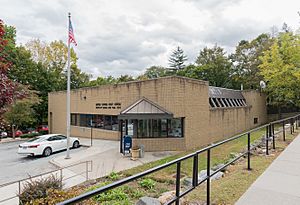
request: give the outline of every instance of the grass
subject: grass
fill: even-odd
[[[297,135],[295,132],[294,136],[288,133],[285,142],[281,138],[277,138],[276,143],[276,149],[271,151],[270,156],[255,154],[251,156],[251,164],[252,170],[250,171],[246,170],[247,163],[246,159],[243,159],[233,166],[229,167],[228,171],[222,179],[211,182],[211,196],[212,204],[234,204],[250,186],[264,171],[272,162]],[[185,198],[189,203],[194,202],[192,203],[204,204],[206,199],[206,188],[205,183],[193,191]]]
[[[270,155],[254,153],[251,157],[251,167],[254,168],[250,171],[246,170],[247,163],[244,157],[233,165],[229,166],[224,178],[211,182],[211,198],[212,204],[234,204],[255,180],[272,162],[289,143],[293,140],[294,136],[290,135],[287,128],[286,135],[286,141],[282,142],[282,137],[276,138],[276,150],[270,151]],[[81,204],[106,204],[119,205],[134,204],[141,196],[147,196],[157,198],[163,193],[175,190],[176,166],[171,166],[145,177],[129,183],[92,198]],[[80,190],[86,192],[113,182],[125,177],[138,173],[173,160],[180,157],[193,152],[193,151],[180,153],[154,162],[149,163],[124,171],[117,173],[113,172],[106,177],[101,178],[97,180],[96,184],[92,185],[81,185]],[[212,166],[220,163],[224,163],[230,159],[235,153],[239,153],[244,151],[247,145],[247,135],[217,147],[211,151]],[[182,204],[205,204],[206,192],[204,183],[187,195],[183,198],[187,203]],[[193,159],[187,159],[182,162],[181,167],[181,179],[192,176]],[[261,129],[251,134],[251,142],[261,139],[265,133],[265,129]],[[206,152],[199,155],[199,171],[206,168]],[[69,190],[71,194],[73,189],[79,188],[76,187]],[[276,131],[281,126],[275,126]],[[184,187],[180,190],[183,191]]]
[[[211,153],[212,165],[214,165],[225,162],[232,157],[232,154],[241,152],[247,145],[247,135],[230,142],[217,147],[212,150]],[[190,151],[188,152],[183,152],[179,154],[172,156],[153,162],[152,162],[121,172],[126,176],[130,176],[154,167],[171,161],[186,155],[193,152]],[[159,178],[168,179],[173,179],[175,171],[175,165],[171,166],[149,176],[155,179],[161,179]],[[191,176],[193,167],[192,168],[193,161],[192,157],[182,162],[181,166],[183,171],[182,174],[187,176]],[[199,170],[206,168],[206,153],[199,154],[199,160],[198,162],[199,166]],[[252,143],[256,140],[260,139],[265,132],[265,129],[254,132],[251,136],[251,141]]]

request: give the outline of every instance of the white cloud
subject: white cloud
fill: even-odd
[[[1,18],[8,24],[17,27],[17,42],[24,44],[33,37],[49,42],[56,40],[67,40],[67,13],[71,11],[75,35],[78,45],[75,49],[79,58],[78,62],[81,69],[92,74],[96,77],[100,75],[110,75],[117,76],[121,74],[139,75],[146,67],[153,65],[167,66],[169,53],[178,45],[182,47],[187,54],[190,62],[194,61],[200,49],[206,46],[211,46],[217,43],[230,52],[240,40],[253,38],[263,32],[269,32],[273,25],[280,27],[284,21],[294,29],[298,28],[300,19],[297,14],[300,5],[299,1],[293,0],[282,1],[278,0],[271,1],[265,0],[231,0],[227,1],[215,0],[156,0],[150,1],[128,0],[91,0],[87,1],[71,0],[51,0],[46,1],[30,0],[0,0],[1,5],[5,5],[0,8]]]

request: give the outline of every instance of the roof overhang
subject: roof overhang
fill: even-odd
[[[146,98],[143,97],[122,111],[121,111],[119,117],[118,115],[118,119],[168,119],[173,118],[173,113],[172,113],[168,111],[164,108]]]

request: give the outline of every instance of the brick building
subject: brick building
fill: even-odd
[[[242,91],[208,86],[208,82],[182,77],[171,76],[162,78],[86,88],[71,90],[71,136],[88,137],[92,134],[94,138],[114,140],[120,140],[123,135],[132,135],[134,143],[145,146],[145,151],[178,150],[185,150],[207,145],[260,125],[267,122],[266,101],[265,96],[257,91]],[[49,129],[51,133],[66,133],[66,91],[49,93]]]

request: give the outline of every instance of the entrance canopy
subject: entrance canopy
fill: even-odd
[[[137,101],[122,111],[121,111],[119,116],[117,117],[120,119],[169,119],[173,118],[173,113],[170,112],[155,103],[144,97],[143,98]]]

